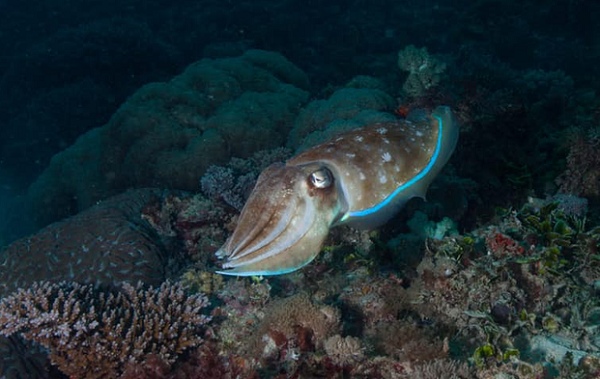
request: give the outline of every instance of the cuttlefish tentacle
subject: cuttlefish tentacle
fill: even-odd
[[[429,185],[451,156],[458,138],[458,128],[448,107],[438,107],[431,113],[419,110],[411,113],[407,119],[367,126],[343,134],[329,141],[313,147],[292,158],[285,164],[276,164],[269,167],[259,176],[257,183],[240,216],[234,233],[216,254],[227,258],[221,274],[242,276],[257,275],[275,275],[295,271],[313,260],[320,250],[330,228],[335,225],[346,224],[363,228],[372,228],[387,222],[411,197],[424,197]]]
[[[260,175],[256,185],[239,218],[238,226],[226,243],[217,253],[220,256],[227,256],[228,260],[222,265],[228,271],[218,271],[219,273],[240,276],[281,274],[293,271],[307,264],[317,255],[334,219],[339,213],[338,197],[332,188],[320,190],[307,178],[316,171],[322,169],[321,165],[309,165],[289,167],[277,164],[269,167]],[[272,212],[273,207],[279,211]]]

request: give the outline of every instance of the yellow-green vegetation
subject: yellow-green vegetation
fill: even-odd
[[[490,344],[484,344],[476,349],[474,353],[472,358],[475,364],[478,368],[482,368],[485,366],[485,362],[487,358],[495,357],[496,353],[495,348]]]
[[[452,259],[459,262],[463,256],[468,256],[474,251],[475,241],[473,237],[467,236],[454,236],[452,237],[443,239],[435,249],[436,253],[441,255]]]

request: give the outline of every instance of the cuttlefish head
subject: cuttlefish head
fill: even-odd
[[[318,254],[332,224],[340,216],[343,206],[343,200],[330,168],[320,163],[311,163],[304,165],[290,166],[275,163],[262,172],[253,191],[243,209],[234,232],[217,253],[217,256],[227,259],[220,274],[242,276],[277,275],[295,271],[310,262]]]

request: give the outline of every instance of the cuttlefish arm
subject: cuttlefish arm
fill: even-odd
[[[424,111],[413,111],[407,119],[367,126],[342,134],[329,141],[313,147],[292,158],[285,164],[273,164],[262,172],[239,218],[237,228],[217,253],[219,257],[226,258],[221,274],[241,276],[285,274],[297,270],[312,261],[319,252],[330,228],[335,225],[346,224],[362,228],[373,228],[387,222],[411,197],[424,197],[429,185],[451,156],[458,138],[458,128],[448,107],[438,107],[430,115]]]

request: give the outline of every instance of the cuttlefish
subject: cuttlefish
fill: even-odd
[[[217,252],[217,257],[226,258],[221,274],[241,276],[278,275],[298,270],[313,260],[318,254],[329,231],[333,226],[345,224],[360,228],[374,228],[383,224],[396,214],[408,200],[414,197],[424,197],[428,186],[446,163],[454,150],[458,137],[458,127],[448,107],[441,106],[429,113],[423,110],[413,111],[404,119],[366,126],[344,133],[300,153],[286,162],[271,165],[262,172],[240,215],[234,232]]]

